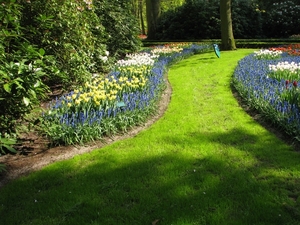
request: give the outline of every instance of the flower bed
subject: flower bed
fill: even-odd
[[[294,47],[298,45],[294,45],[292,46],[286,46],[284,49],[280,47],[281,55],[275,54],[271,51],[278,51],[278,48],[269,49],[270,53],[263,57],[257,57],[257,52],[246,57],[239,62],[235,70],[233,77],[233,85],[244,99],[254,108],[271,121],[285,130],[290,135],[298,139],[300,138],[300,102],[298,82],[300,79],[300,71],[299,69],[300,57],[295,54],[291,54],[291,50],[287,51],[285,49],[293,49],[293,53],[300,51]],[[270,55],[277,55],[273,59]]]
[[[92,80],[81,87],[57,99],[50,104],[47,111],[43,115],[43,130],[51,140],[53,144],[68,144],[83,143],[94,140],[99,139],[105,135],[112,135],[118,132],[126,131],[128,128],[145,122],[148,117],[156,111],[157,103],[165,86],[165,75],[167,68],[170,64],[194,54],[207,51],[212,50],[210,45],[181,44],[180,46],[161,46],[152,48],[146,51],[134,54],[128,54],[125,59],[118,61],[112,70],[106,77],[94,76]]]

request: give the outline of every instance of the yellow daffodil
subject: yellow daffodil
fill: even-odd
[[[81,101],[80,99],[76,99],[75,102],[76,105],[79,105]]]

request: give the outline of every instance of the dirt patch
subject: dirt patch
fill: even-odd
[[[126,133],[104,138],[100,141],[90,143],[83,146],[61,146],[50,148],[48,148],[48,141],[41,137],[30,134],[30,136],[24,137],[24,141],[22,144],[22,150],[20,154],[12,155],[5,155],[0,158],[0,163],[5,163],[7,172],[0,174],[0,188],[6,184],[10,181],[20,177],[25,176],[32,172],[40,169],[54,162],[69,159],[77,155],[90,152],[96,149],[101,148],[116,141],[125,139],[137,135],[141,131],[149,127],[161,117],[162,117],[167,108],[170,101],[171,97],[172,90],[170,85],[167,81],[167,86],[162,95],[159,105],[157,114],[150,118],[145,124],[141,126],[137,126],[133,128]]]

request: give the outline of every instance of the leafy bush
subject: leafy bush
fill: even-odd
[[[0,137],[0,156],[9,153],[7,152],[12,153],[16,153],[16,151],[13,146],[17,143],[17,140],[15,138],[11,137],[8,135],[4,135],[4,136],[3,138],[1,134]],[[1,173],[1,168],[0,171]]]
[[[141,41],[138,37],[139,33],[139,29],[138,22],[134,16],[132,12],[132,5],[129,1],[125,0],[99,0],[94,2],[95,8],[95,12],[102,24],[105,28],[106,36],[105,42],[110,53],[111,57],[119,58],[121,56],[123,57],[126,53],[135,52],[140,49],[141,45]]]
[[[0,156],[9,153],[16,153],[14,146],[17,142],[16,138],[15,138],[10,135],[6,134],[3,137],[0,132]],[[6,171],[6,167],[5,164],[0,163],[0,173]]]
[[[29,43],[25,37],[22,29],[20,25],[21,11],[22,7],[13,0],[5,0],[0,6],[0,21],[1,25],[0,36],[0,101],[2,106],[6,106],[0,108],[0,134],[7,133],[11,133],[15,132],[16,125],[24,116],[27,113],[44,98],[48,88],[43,84],[42,78],[46,76],[44,70],[45,66],[44,61],[48,58],[44,56],[45,51],[42,49],[38,49]]]
[[[23,1],[22,19],[21,24],[25,29],[25,33],[28,40],[32,43],[40,47],[45,49],[47,55],[53,55],[55,60],[48,66],[56,69],[48,71],[50,76],[47,79],[47,84],[51,84],[51,82],[59,83],[63,83],[68,86],[75,83],[82,83],[90,79],[91,72],[100,72],[104,63],[101,59],[101,56],[105,55],[106,47],[105,43],[106,35],[103,27],[98,17],[94,12],[94,6],[91,1],[77,1],[67,0],[63,1],[57,0],[50,1],[44,0],[39,1]]]

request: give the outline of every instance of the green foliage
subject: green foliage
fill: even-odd
[[[287,88],[286,89],[281,95],[282,99],[289,102],[289,103],[297,105],[297,107],[300,107],[300,91],[297,85],[298,85],[296,81],[293,81],[292,83],[292,87],[290,88],[288,88],[290,81],[287,80],[286,83]]]
[[[54,56],[55,60],[54,66],[58,68],[59,72],[49,74],[48,83],[55,81],[59,83],[63,82],[69,86],[74,83],[82,83],[90,78],[90,74],[100,69],[103,64],[100,57],[103,55],[106,49],[104,28],[101,24],[99,19],[94,12],[94,7],[92,3],[88,1],[75,1],[70,0],[62,1],[57,0],[51,1],[41,0],[43,1],[27,1],[23,3],[24,7],[22,21],[22,25],[26,30],[26,35],[30,42],[35,44],[45,49],[46,53]]]
[[[264,21],[263,28],[267,37],[271,37],[276,38],[281,37],[286,38],[292,35],[300,34],[300,26],[299,28],[300,18],[299,16],[300,12],[300,7],[299,3],[298,5],[292,1],[282,1],[284,2],[275,3],[270,6],[263,15],[264,17]]]
[[[262,9],[258,1],[238,0],[232,0],[232,14],[233,32],[235,38],[281,38],[287,37],[298,34],[300,33],[299,21],[300,7],[295,1],[285,1],[271,4],[266,9]],[[182,6],[169,10],[166,12],[162,13],[158,26],[156,39],[161,40],[177,40],[200,39],[216,39],[221,37],[220,29],[219,0],[206,1],[204,0],[186,0]]]
[[[16,151],[13,146],[17,143],[17,140],[15,138],[8,136],[10,135],[5,135],[3,138],[0,133],[0,156],[9,152],[12,153],[16,153]],[[0,167],[0,171],[1,173],[1,169]]]
[[[15,144],[17,144],[17,139],[11,135],[7,134],[6,134],[2,136],[0,132],[0,156],[3,155],[8,154],[6,153],[11,153],[15,154],[17,152],[15,148],[14,147]],[[6,171],[6,167],[5,164],[0,163],[0,174],[5,171]]]
[[[39,101],[45,97],[49,86],[60,84],[69,89],[73,85],[79,85],[90,80],[92,73],[108,72],[115,56],[123,55],[127,52],[137,51],[141,44],[137,36],[137,24],[135,20],[130,14],[130,5],[125,1],[95,1],[95,5],[90,1],[54,0],[28,1],[4,0],[0,6],[0,23],[1,27],[0,34],[0,98],[1,104],[7,106],[0,109],[0,132],[14,132],[16,125]]]
[[[40,100],[44,98],[48,88],[43,83],[43,77],[45,77],[44,68],[45,51],[42,49],[38,49],[27,41],[24,37],[23,30],[20,25],[21,11],[21,7],[13,0],[8,0],[0,5],[0,21],[1,25],[0,36],[0,101],[2,106],[6,106],[0,108],[0,133],[14,133],[16,125],[34,106],[38,104]]]
[[[262,34],[264,33],[262,29],[263,26],[262,13],[258,8],[258,5],[253,2],[254,1],[242,0],[233,0],[232,3],[232,13],[233,27],[234,37],[237,38],[241,38],[245,39],[250,38],[259,38],[264,35]]]
[[[217,0],[209,1],[211,2],[203,1],[198,1],[190,0],[185,2],[182,6],[175,9],[167,12],[162,15],[158,23],[156,39],[179,40],[193,39],[220,38],[220,28],[219,9],[219,5]]]
[[[1,81],[0,79],[1,89],[0,88],[1,104],[6,106],[0,108],[0,116],[1,132],[8,131],[13,131],[18,120],[23,118],[26,113],[30,112],[33,107],[39,103],[40,99],[45,98],[45,94],[47,90],[47,86],[43,85],[42,78],[44,76],[43,67],[42,55],[38,55],[43,52],[42,48],[38,53],[32,46],[28,45],[26,46],[22,46],[28,50],[26,57],[18,55],[22,52],[16,52],[11,59],[5,58],[0,59],[1,60],[0,69],[0,73]],[[29,54],[37,54],[35,56]]]
[[[140,49],[141,43],[138,37],[139,31],[138,22],[132,13],[132,5],[126,0],[98,0],[94,2],[95,6],[95,12],[99,18],[101,22],[101,24],[105,27],[105,31],[107,35],[106,43],[111,56],[117,57],[122,56],[129,52],[135,52]]]
[[[4,172],[5,170],[6,172],[6,166],[5,165],[0,163],[0,173]]]

